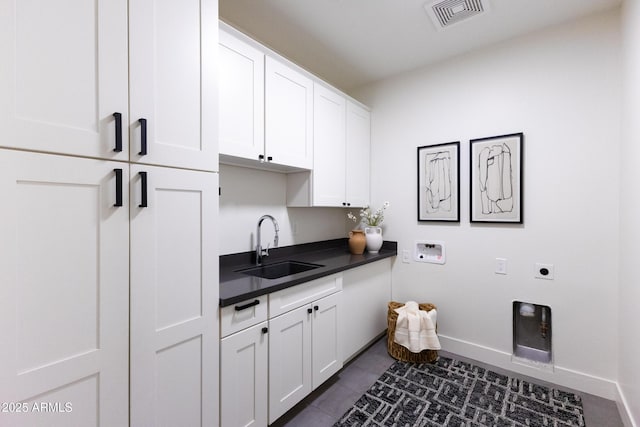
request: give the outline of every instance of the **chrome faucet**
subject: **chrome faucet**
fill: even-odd
[[[269,244],[266,249],[262,249],[261,240],[261,226],[262,222],[266,219],[270,219],[274,226],[275,232],[274,243],[274,247],[278,247],[278,236],[279,228],[278,224],[276,220],[273,216],[269,215],[263,215],[258,221],[257,225],[256,236],[256,265],[260,265],[262,262],[263,256],[268,256]]]

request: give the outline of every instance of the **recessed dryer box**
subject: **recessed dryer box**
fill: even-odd
[[[445,244],[441,241],[425,241],[416,241],[414,249],[414,261],[420,262],[440,264],[444,264],[446,260]]]

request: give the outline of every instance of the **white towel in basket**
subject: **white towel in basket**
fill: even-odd
[[[398,315],[394,337],[394,341],[398,344],[404,346],[412,352],[418,353],[424,350],[437,350],[441,349],[440,343],[435,330],[436,328],[437,311],[435,309],[428,311],[420,310],[418,303],[409,300],[405,305],[395,310]]]

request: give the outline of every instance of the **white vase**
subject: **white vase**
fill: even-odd
[[[366,243],[367,251],[370,253],[378,253],[383,243],[382,229],[378,226],[366,226],[365,229]]]

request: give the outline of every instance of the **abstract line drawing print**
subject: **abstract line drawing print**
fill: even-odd
[[[499,145],[493,145],[482,149],[478,155],[479,181],[480,196],[483,214],[501,213],[512,212],[514,207],[513,190],[513,170],[511,150],[507,144],[504,143]]]
[[[425,155],[425,177],[426,181],[425,185],[427,194],[426,201],[426,212],[430,213],[441,212],[450,212],[452,208],[451,198],[452,194],[451,163],[451,157],[449,151],[443,151],[439,152],[431,153]]]
[[[460,141],[417,147],[417,195],[418,221],[438,221],[459,222],[460,214],[459,198],[460,186],[459,168],[460,158],[459,153]]]

